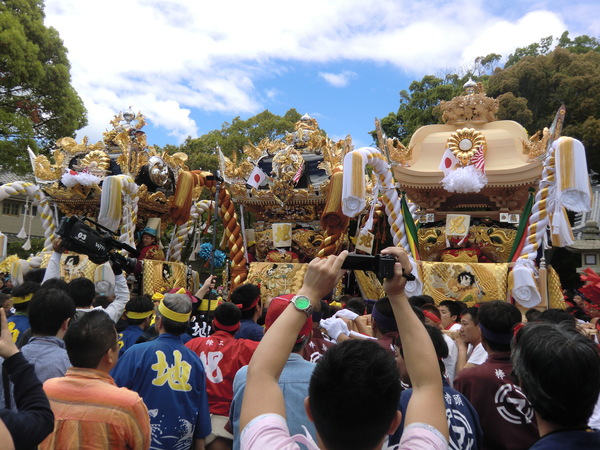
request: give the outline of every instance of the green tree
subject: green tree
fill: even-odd
[[[282,116],[275,115],[266,110],[243,121],[239,116],[234,118],[231,122],[224,122],[219,130],[213,130],[197,138],[188,137],[182,145],[178,146],[169,145],[164,148],[171,153],[178,152],[184,152],[189,155],[188,166],[192,169],[200,168],[211,171],[218,168],[218,157],[215,149],[219,146],[228,158],[234,155],[241,156],[243,147],[250,142],[256,144],[265,138],[272,140],[284,137],[286,133],[294,130],[294,126],[301,116],[293,107]]]
[[[27,144],[38,151],[46,152],[59,137],[74,136],[74,132],[87,124],[86,112],[83,103],[71,85],[67,52],[56,30],[44,25],[43,0],[5,0],[0,3],[0,151],[3,157],[2,168],[22,173],[28,169]]]
[[[600,53],[597,49],[581,53],[582,45],[575,45],[576,52],[571,52],[569,48],[558,47],[549,53],[536,56],[526,56],[514,64],[504,69],[497,69],[489,80],[488,95],[499,98],[502,102],[498,118],[518,120],[532,133],[550,125],[558,108],[564,103],[566,107],[566,118],[562,134],[581,140],[586,148],[589,167],[597,172],[600,171],[600,67]],[[581,39],[581,42],[594,42],[590,39]]]
[[[420,81],[414,81],[410,84],[409,89],[400,91],[400,106],[396,113],[391,112],[380,120],[381,126],[387,137],[400,139],[406,145],[415,131],[421,126],[438,123],[441,116],[436,107],[441,100],[449,100],[462,92],[462,86],[469,76],[460,77],[456,74],[447,74],[443,79],[432,75],[427,75]],[[376,141],[376,131],[371,131],[372,138]]]

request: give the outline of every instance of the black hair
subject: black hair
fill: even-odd
[[[346,309],[347,309],[359,315],[360,316],[364,315],[366,310],[366,305],[363,299],[358,297],[351,297],[346,303]]]
[[[45,275],[46,269],[44,268],[37,268],[31,270],[24,275],[23,278],[24,281],[32,281],[41,284]]]
[[[111,302],[109,300],[106,295],[96,295],[92,303],[92,307],[101,307],[105,309],[109,306]]]
[[[41,286],[41,289],[50,289],[55,288],[63,290],[69,293],[68,283],[63,280],[59,278],[52,278],[43,282]]]
[[[380,314],[386,318],[390,319],[395,322],[395,318],[389,298],[387,296],[381,298],[375,303],[374,308]],[[392,333],[397,335],[397,330],[389,329],[382,325],[384,324],[379,323],[375,320],[373,320],[374,326],[384,335]]]
[[[217,321],[221,324],[225,326],[231,326],[235,325],[240,322],[242,314],[239,308],[234,304],[230,302],[225,302],[216,307],[214,312],[214,316]],[[218,328],[213,323],[213,328],[215,332]],[[237,330],[235,331],[229,331],[230,334],[235,334]]]
[[[441,319],[441,314],[438,308],[432,303],[426,303],[421,306],[421,310],[423,311],[427,311],[433,314],[437,317]]]
[[[11,296],[10,294],[0,293],[0,307],[3,307],[4,303],[11,298]]]
[[[576,325],[576,319],[570,314],[566,311],[561,309],[554,308],[550,308],[540,314],[537,320],[540,321],[558,323],[563,322],[567,322],[574,326]]]
[[[373,448],[382,440],[389,428],[396,414],[400,393],[400,383],[399,374],[394,358],[390,352],[371,340],[348,340],[330,348],[319,361],[312,375],[309,386],[309,404],[317,432],[329,450],[353,450]],[[339,420],[340,411],[352,411],[353,420]]]
[[[474,324],[477,325],[479,324],[478,315],[479,308],[474,306],[473,307],[469,307],[464,310],[461,315],[461,317],[467,314],[469,314]]]
[[[443,306],[447,307],[448,311],[449,311],[451,316],[456,316],[456,318],[455,322],[458,322],[461,312],[461,307],[459,303],[453,300],[444,300],[439,303],[439,307]]]
[[[525,312],[525,316],[526,318],[528,323],[537,321],[542,312],[534,308],[530,308]]]
[[[42,289],[35,293],[29,305],[29,319],[32,335],[43,336],[55,336],[66,319],[72,319],[75,314],[75,306],[73,300],[66,292],[59,289]]]
[[[27,281],[13,288],[11,293],[12,297],[25,297],[30,294],[35,294],[40,288],[40,284],[36,282],[31,281]],[[14,303],[13,307],[17,311],[26,312],[29,306],[30,302],[25,302],[23,303]]]
[[[445,365],[443,359],[448,357],[449,353],[449,349],[443,333],[439,328],[424,323],[425,330],[426,329],[433,344],[435,352],[437,357],[441,375],[443,376],[446,371]],[[394,344],[398,346],[400,351],[401,356],[404,357],[402,349],[402,344],[399,335]]]
[[[76,307],[83,308],[89,307],[92,303],[96,295],[94,282],[87,278],[83,277],[79,277],[72,280],[68,283],[68,289],[72,299],[75,303]]]
[[[505,301],[495,300],[494,301],[486,302],[481,305],[478,314],[478,320],[481,325],[491,332],[502,334],[512,334],[514,327],[522,321],[522,317],[521,313],[516,306]],[[502,352],[506,352],[510,351],[510,343],[500,343],[492,340],[482,331],[482,339],[484,339],[488,347],[493,351]]]
[[[135,312],[142,313],[154,310],[154,302],[149,296],[145,295],[140,295],[132,298],[128,301],[125,307],[125,312]],[[127,323],[130,325],[138,325],[143,323],[147,318],[141,319],[133,319],[126,316]]]
[[[427,295],[414,295],[409,298],[409,303],[414,306],[421,308],[422,305],[430,303],[435,303],[433,298],[431,296]]]
[[[192,309],[192,303],[188,296],[184,294],[165,294],[165,295],[162,301],[167,308],[175,312],[185,314],[190,313]],[[157,313],[157,317],[161,317],[163,322],[163,327],[167,333],[179,336],[186,332],[188,328],[188,321],[182,322],[174,321],[161,315],[160,310]]]
[[[241,319],[252,319],[255,312],[255,308],[246,309],[250,306],[257,297],[260,297],[261,293],[258,286],[250,283],[246,283],[239,286],[230,294],[230,299],[233,304],[242,304]]]
[[[556,323],[540,321],[523,326],[517,335],[512,358],[514,373],[518,377],[519,383],[536,412],[542,419],[564,427],[585,427],[593,411],[600,392],[600,355],[596,344],[579,332],[567,322]]]
[[[105,312],[99,310],[95,310],[84,314],[76,321],[70,325],[64,337],[65,346],[70,360],[74,367],[87,368],[93,369],[97,368],[104,355],[111,349],[117,347],[117,338],[115,324]]]

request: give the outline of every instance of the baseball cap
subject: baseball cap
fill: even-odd
[[[265,319],[265,328],[267,331],[275,321],[287,307],[294,296],[294,294],[287,294],[285,295],[279,296],[272,299],[268,307]],[[312,329],[312,318],[308,317],[305,323],[299,333],[296,343],[301,341],[308,336],[310,336]]]

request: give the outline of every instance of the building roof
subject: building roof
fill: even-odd
[[[0,185],[2,185],[18,181],[22,181],[31,182],[35,183],[35,178],[32,172],[24,175],[18,175],[12,172],[4,171],[0,166]]]

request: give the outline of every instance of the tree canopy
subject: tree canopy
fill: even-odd
[[[235,155],[240,156],[244,146],[250,142],[255,144],[266,138],[271,140],[282,138],[286,133],[294,130],[294,126],[301,116],[293,107],[282,116],[275,115],[266,110],[243,121],[239,116],[234,118],[231,122],[224,122],[219,130],[213,130],[197,138],[188,137],[183,144],[179,146],[168,145],[164,148],[171,153],[178,152],[184,152],[189,155],[188,166],[192,169],[202,169],[211,171],[218,168],[218,159],[215,149],[219,146],[227,157]]]
[[[44,25],[43,0],[3,0],[0,4],[0,151],[3,157],[2,168],[21,173],[28,169],[27,145],[39,151],[48,151],[59,137],[74,136],[74,132],[87,124],[86,111],[82,101],[70,83],[70,64],[67,58],[67,51],[56,29]]]
[[[400,90],[400,104],[397,112],[391,112],[381,120],[383,130],[388,137],[398,137],[406,145],[414,132],[421,126],[439,123],[440,115],[436,107],[441,100],[447,100],[462,93],[462,85],[472,75],[486,87],[488,95],[499,100],[498,118],[514,120],[520,123],[532,134],[550,125],[559,107],[564,103],[567,111],[563,134],[581,140],[586,147],[589,167],[600,173],[600,40],[589,36],[578,36],[572,39],[566,31],[557,39],[550,36],[528,46],[517,49],[510,55],[502,68],[496,67],[501,58],[497,53],[476,58],[474,64],[466,74],[447,74],[442,77],[427,75],[421,80],[412,82],[408,91]]]

